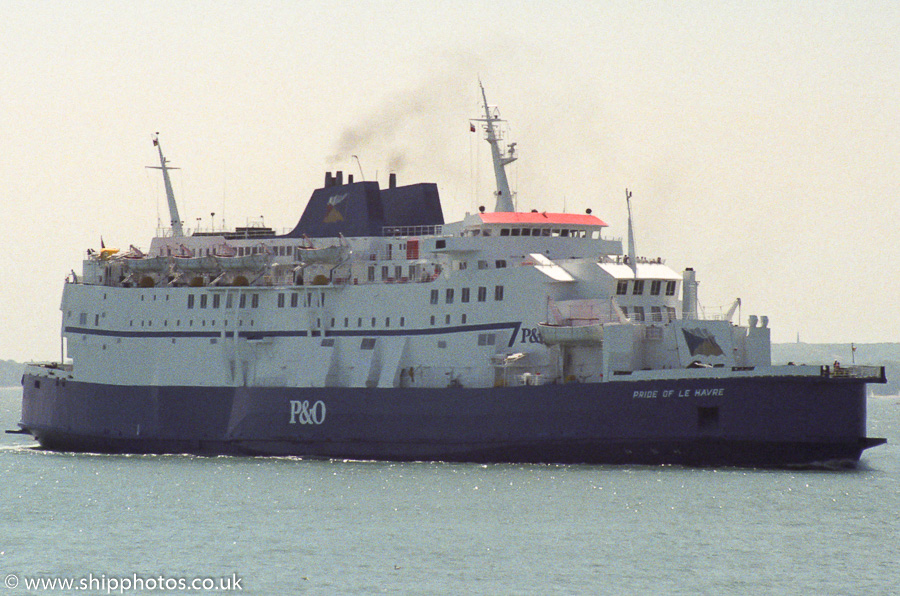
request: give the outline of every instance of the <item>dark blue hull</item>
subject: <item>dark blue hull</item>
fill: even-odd
[[[355,459],[502,462],[786,466],[858,461],[862,451],[885,440],[866,438],[866,380],[822,377],[753,377],[551,385],[500,388],[392,389],[116,386],[75,382],[25,375],[21,427],[34,435],[45,449],[115,453],[173,453],[290,456]]]

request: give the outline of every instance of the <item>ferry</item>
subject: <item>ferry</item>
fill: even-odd
[[[886,380],[883,367],[824,365],[772,366],[768,317],[736,321],[740,300],[720,316],[706,317],[698,302],[698,275],[691,267],[677,272],[661,258],[645,259],[636,254],[629,191],[627,241],[607,235],[607,224],[593,213],[517,212],[505,169],[518,155],[496,107],[489,106],[482,86],[483,114],[471,121],[490,146],[496,186],[493,212],[482,207],[457,221],[446,223],[435,183],[400,184],[392,173],[385,189],[377,182],[329,171],[292,230],[282,235],[265,226],[187,233],[180,218],[162,146],[154,135],[171,221],[144,250],[103,248],[86,253],[80,273],[70,273],[61,292],[61,361],[29,363],[24,374],[21,428],[49,450],[114,453],[172,453],[407,461],[506,462],[786,467],[857,463],[863,451],[886,441],[866,436],[866,387]]]

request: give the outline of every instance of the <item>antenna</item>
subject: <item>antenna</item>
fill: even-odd
[[[158,140],[158,132],[153,135],[153,145],[158,149],[161,166],[145,166],[150,169],[158,169],[162,170],[169,209],[171,221],[172,233],[173,237],[180,237],[184,236],[182,225],[178,212],[176,203],[168,171],[176,168],[168,166],[168,161],[164,156]]]
[[[365,181],[365,177],[362,169],[360,161],[357,155],[352,155],[352,156],[356,161],[360,172],[360,176],[362,181]]]
[[[628,213],[628,255],[629,265],[633,272],[636,280],[637,276],[637,268],[635,244],[631,206],[630,199],[632,195],[630,191],[626,188],[626,201]]]
[[[499,142],[503,137],[498,125],[503,122],[499,117],[499,111],[495,108],[491,109],[487,104],[486,95],[483,85],[479,79],[485,113],[485,119],[473,119],[476,121],[485,122],[486,139],[491,146],[492,157],[497,188],[495,192],[496,198],[495,212],[511,212],[515,211],[505,170],[505,166],[517,159],[515,152],[516,143],[508,144],[505,153],[501,153]]]

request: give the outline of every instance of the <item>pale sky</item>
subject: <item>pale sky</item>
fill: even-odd
[[[172,165],[175,191],[185,225],[209,227],[212,211],[230,227],[261,217],[278,230],[293,226],[328,168],[359,175],[356,154],[366,177],[383,181],[394,167],[402,183],[438,182],[448,222],[483,204],[492,206],[488,145],[468,130],[468,118],[478,117],[478,77],[511,127],[521,158],[510,170],[520,209],[579,212],[589,207],[610,225],[608,236],[626,235],[625,187],[632,191],[639,255],[664,257],[675,270],[697,269],[701,304],[711,312],[741,296],[743,323],[749,314],[768,315],[776,342],[867,342],[900,341],[900,34],[900,2],[297,2],[87,2],[0,2],[0,117],[2,124],[0,183],[4,228],[0,243],[0,359],[58,359],[60,306],[63,278],[103,236],[107,246],[147,248],[160,218],[168,219],[159,172],[143,168],[156,160],[150,136],[157,131]]]

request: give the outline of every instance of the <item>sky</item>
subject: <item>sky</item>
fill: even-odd
[[[59,359],[60,298],[64,279],[91,246],[148,247],[160,220],[167,220],[165,197],[151,140],[155,131],[175,171],[172,184],[187,227],[234,226],[262,220],[279,231],[295,225],[311,193],[332,169],[383,182],[393,170],[402,183],[437,182],[448,222],[493,201],[488,145],[469,129],[469,118],[479,117],[479,79],[509,125],[520,156],[509,172],[520,210],[583,212],[587,207],[610,225],[606,236],[626,236],[625,188],[631,190],[638,254],[662,258],[677,271],[693,266],[700,283],[700,303],[710,315],[742,298],[741,316],[768,315],[774,342],[900,342],[900,233],[900,2],[735,2],[365,1],[22,1],[0,0],[0,197],[4,227],[0,246],[0,359]]]

